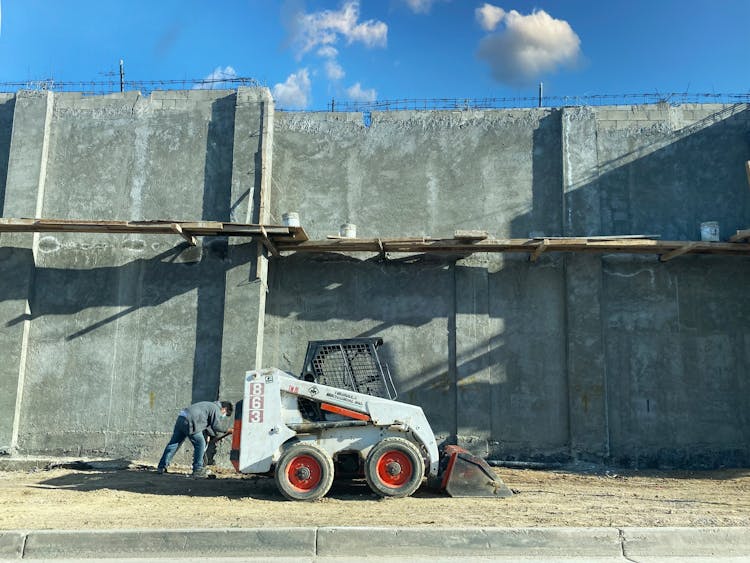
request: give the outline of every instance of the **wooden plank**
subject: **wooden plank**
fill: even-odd
[[[741,242],[750,239],[750,229],[743,230],[737,230],[735,235],[730,237],[730,242]]]
[[[179,234],[183,236],[229,236],[262,237],[264,228],[268,238],[273,240],[281,238],[292,241],[308,241],[307,233],[300,227],[230,223],[210,221],[169,221],[165,220],[145,221],[122,221],[112,220],[100,221],[67,219],[15,218],[0,218],[0,232],[67,232],[90,233],[133,233],[156,234]]]
[[[490,234],[486,231],[480,230],[456,230],[454,233],[454,239],[465,240],[478,241],[488,239]]]
[[[675,249],[660,256],[660,261],[666,262],[680,256],[690,252],[696,247],[698,243],[688,243],[684,245]]]
[[[572,237],[576,239],[583,239],[591,241],[599,241],[597,240],[606,241],[616,240],[637,239],[660,239],[661,235],[644,234],[642,235],[605,235],[581,237]],[[539,236],[540,237],[531,237],[535,240],[564,240],[572,238],[570,237]]]
[[[475,253],[515,252],[532,253],[538,248],[539,241],[532,239],[491,239],[473,243],[463,242],[452,239],[425,239],[421,241],[396,241],[385,239],[349,239],[345,240],[321,240],[298,243],[277,242],[279,249],[285,251],[310,252],[363,252],[416,253],[470,254]],[[665,254],[682,247],[691,241],[661,241],[646,239],[617,239],[610,241],[590,241],[578,238],[568,239],[550,240],[543,252],[631,253],[636,254]],[[750,255],[750,244],[693,241],[692,253]]]
[[[687,252],[696,253],[750,256],[750,243],[739,241],[750,239],[750,230],[740,231],[732,238],[737,242],[662,241],[637,235],[622,237],[552,237],[541,239],[470,239],[415,237],[361,239],[339,239],[310,241],[301,227],[196,221],[93,221],[62,219],[28,219],[0,218],[0,232],[57,232],[178,234],[190,241],[190,237],[205,236],[238,236],[260,238],[271,254],[278,256],[282,252],[359,252],[415,254],[422,253],[465,255],[476,253],[491,253],[514,252],[530,254],[530,259],[536,259],[545,252],[623,253],[660,255],[668,260]],[[691,244],[689,250],[683,250],[686,244]]]

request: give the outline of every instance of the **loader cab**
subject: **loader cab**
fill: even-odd
[[[383,344],[383,339],[379,337],[369,337],[335,340],[309,341],[300,379],[383,398],[394,400],[397,395],[388,366],[379,356],[378,350]]]

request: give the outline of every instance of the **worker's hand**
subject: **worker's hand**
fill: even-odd
[[[230,427],[226,432],[226,434],[232,434],[233,432],[233,427]]]

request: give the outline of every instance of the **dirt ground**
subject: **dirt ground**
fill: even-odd
[[[0,529],[185,528],[288,526],[359,526],[522,527],[593,526],[615,527],[636,526],[750,526],[750,469],[691,472],[647,472],[619,471],[579,472],[497,469],[497,473],[516,494],[510,499],[480,499],[450,498],[422,489],[409,499],[381,499],[372,495],[364,481],[336,482],[326,498],[312,503],[284,501],[271,478],[239,475],[219,469],[216,479],[198,481],[187,478],[187,472],[157,475],[152,467],[133,465],[126,469],[108,470],[57,468],[46,470],[0,472]]]

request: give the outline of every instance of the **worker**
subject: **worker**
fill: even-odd
[[[213,437],[220,433],[232,433],[230,425],[233,408],[232,403],[225,401],[204,401],[195,403],[180,412],[175,424],[172,436],[163,453],[157,467],[157,472],[161,474],[167,473],[167,469],[172,459],[182,443],[186,438],[190,440],[194,448],[192,472],[192,478],[207,478],[208,474],[204,466],[204,455],[206,448],[206,440],[204,436],[204,430],[209,436]]]

